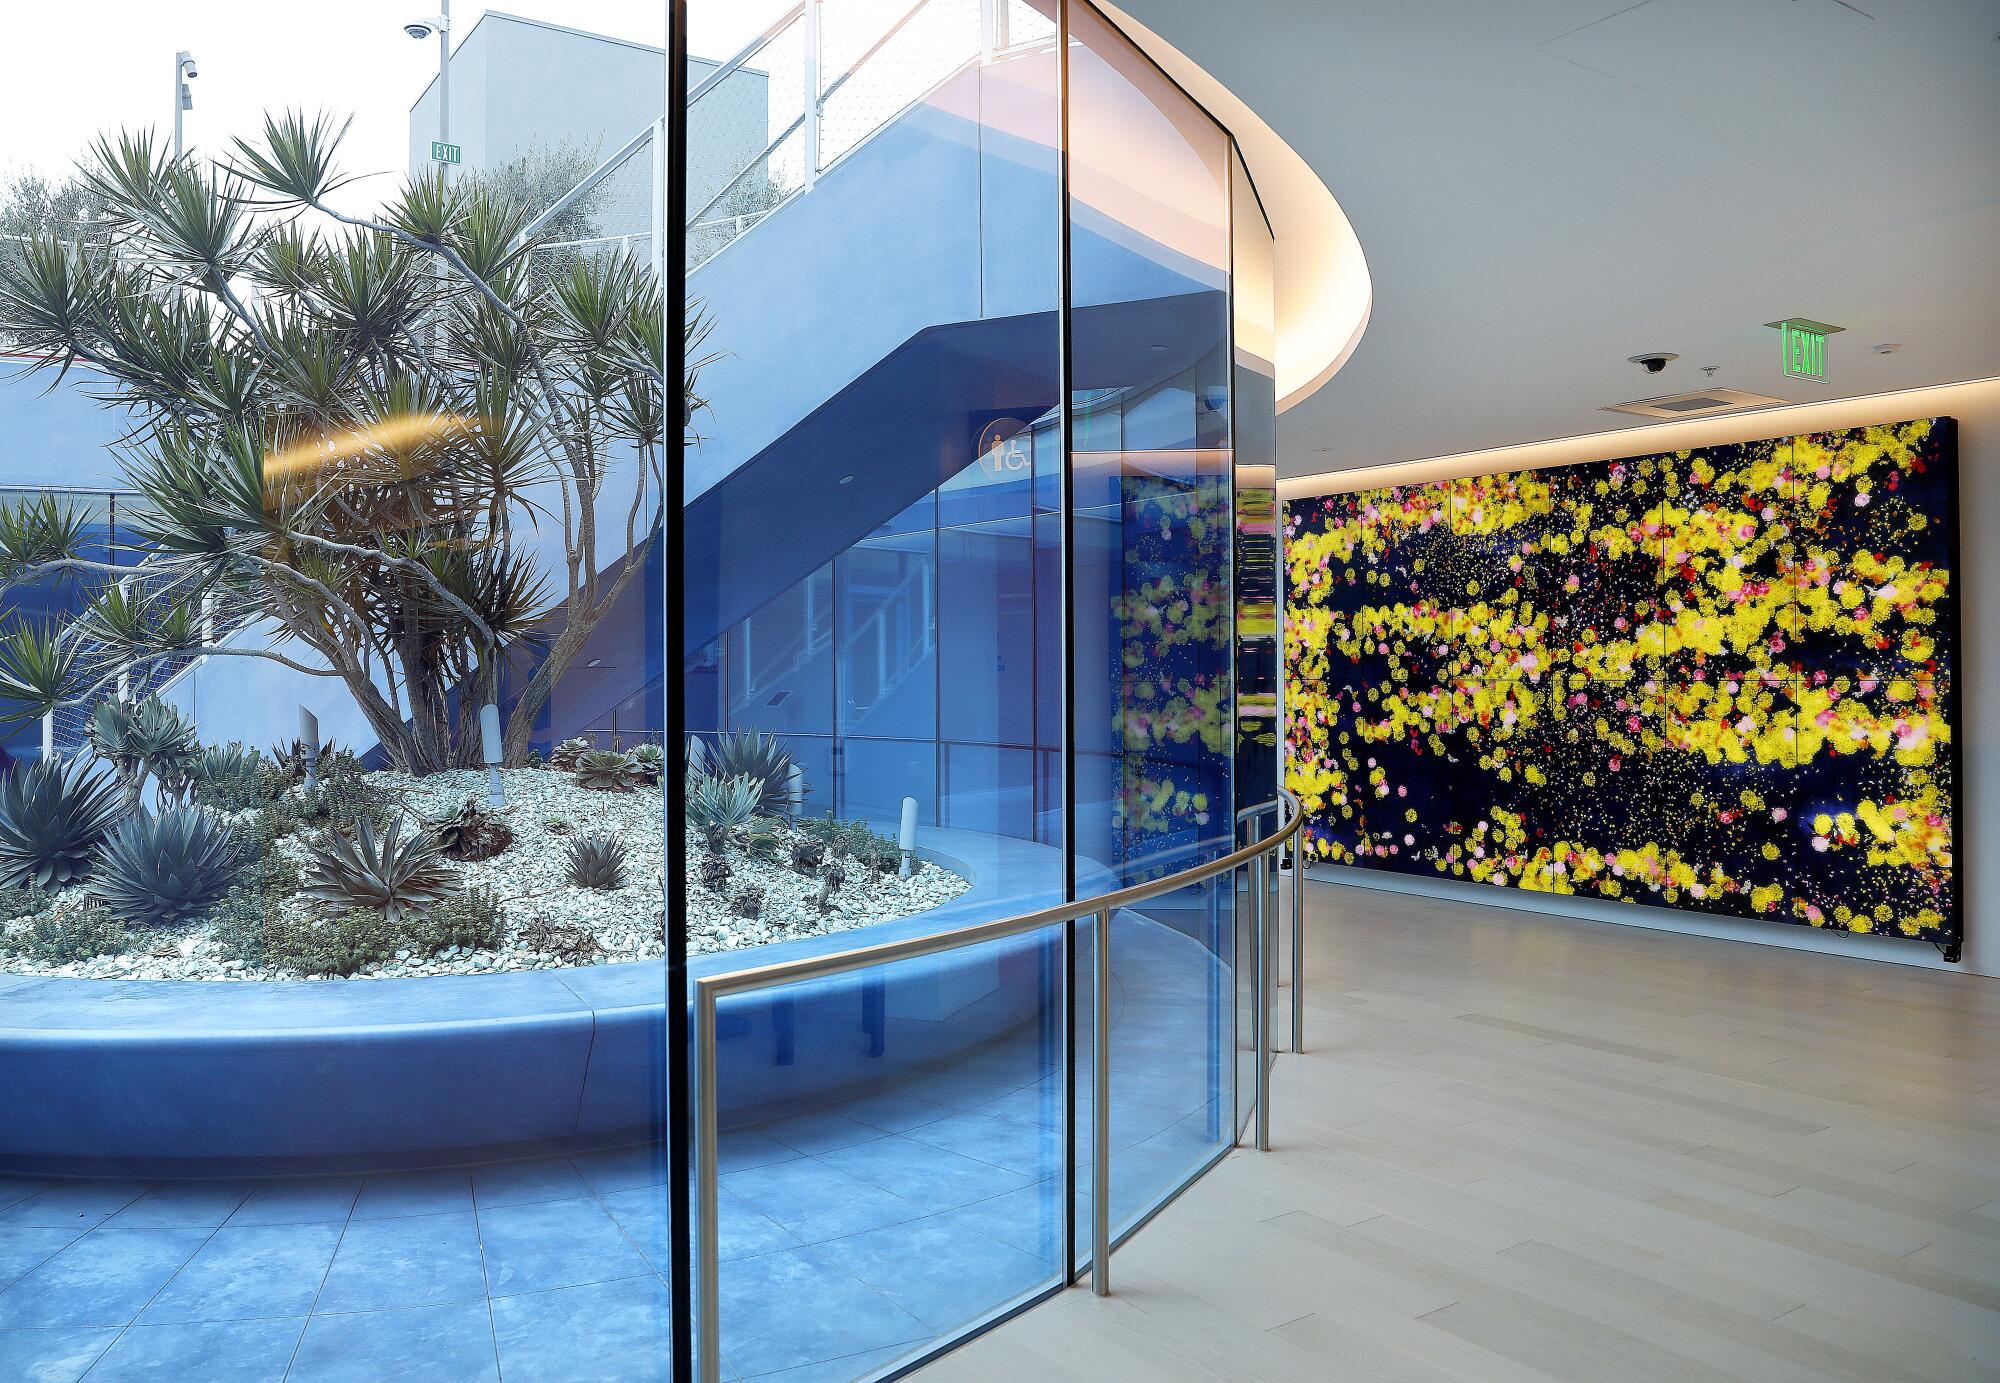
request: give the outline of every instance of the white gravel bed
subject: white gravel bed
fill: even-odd
[[[663,954],[664,799],[660,787],[617,793],[583,788],[568,773],[526,768],[503,770],[504,818],[515,835],[508,849],[487,861],[449,861],[468,887],[491,887],[501,900],[509,941],[498,950],[451,949],[425,958],[405,949],[389,962],[363,968],[354,979],[532,970],[643,959]],[[778,861],[756,860],[733,848],[726,852],[730,895],[750,886],[763,891],[759,918],[732,916],[727,899],[690,879],[690,953],[719,952],[841,931],[927,911],[961,894],[971,885],[962,876],[933,863],[909,877],[883,875],[848,860],[843,883],[824,916],[815,904],[822,884]],[[207,922],[154,931],[152,948],[79,962],[48,964],[15,954],[0,954],[0,972],[84,978],[211,980],[299,979],[299,973],[226,960]],[[486,774],[461,770],[418,779],[394,773],[371,774],[370,780],[399,797],[412,823],[453,815],[469,798],[486,803]],[[579,888],[567,882],[568,841],[590,834],[613,834],[627,845],[625,883],[614,891]],[[534,949],[522,936],[545,925],[584,930],[597,950],[586,960]],[[699,871],[707,852],[692,833],[687,845],[691,871]],[[303,845],[289,836],[277,847],[302,864],[308,857]],[[59,894],[58,906],[83,900],[83,889]]]

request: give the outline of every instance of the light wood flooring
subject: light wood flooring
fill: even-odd
[[[1311,902],[1307,1055],[1277,1059],[1272,1153],[1239,1150],[1117,1254],[1110,1300],[1076,1289],[1023,1315],[920,1373],[921,1380],[1382,1380],[1397,1383],[1620,1383],[1624,1380],[1895,1383],[2000,1379],[2000,981],[1315,883]]]

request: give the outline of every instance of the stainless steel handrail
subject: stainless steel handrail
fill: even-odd
[[[1281,790],[1280,829],[1213,861],[1095,897],[937,933],[695,978],[693,982],[693,1054],[695,1086],[696,1200],[695,1304],[698,1372],[705,1383],[720,1383],[718,1108],[716,1082],[719,1002],[722,998],[840,975],[1009,939],[1094,915],[1097,922],[1092,982],[1095,999],[1092,1086],[1092,1290],[1100,1296],[1109,1292],[1109,923],[1114,912],[1250,866],[1257,886],[1253,913],[1257,1019],[1257,1113],[1259,1150],[1269,1148],[1270,991],[1274,974],[1272,948],[1265,942],[1264,862],[1289,841],[1295,846],[1302,824],[1300,803],[1292,793]],[[1294,927],[1303,930],[1303,895],[1295,852]]]

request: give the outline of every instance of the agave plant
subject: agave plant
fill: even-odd
[[[458,887],[455,875],[444,863],[438,844],[420,832],[404,838],[400,819],[391,822],[379,835],[369,819],[358,821],[352,834],[332,829],[312,849],[313,858],[302,890],[313,898],[379,909],[391,923],[414,917],[448,897]]]
[[[200,749],[194,726],[174,708],[150,696],[134,704],[110,697],[97,703],[86,731],[93,753],[110,764],[118,777],[128,811],[137,811],[147,776],[155,778],[164,797],[183,796]]]
[[[277,743],[272,746],[268,757],[286,784],[295,785],[305,781],[309,766],[322,775],[343,753],[335,742],[330,740],[318,746],[308,746],[305,741],[295,738],[288,743]]]
[[[575,777],[579,786],[593,790],[628,792],[643,784],[643,773],[625,753],[612,750],[589,750],[576,762]]]
[[[105,840],[89,887],[91,894],[119,919],[131,925],[168,926],[201,917],[225,894],[237,870],[238,858],[230,830],[221,818],[202,808],[181,808],[154,815],[142,813],[126,817]]]
[[[514,840],[512,829],[500,815],[483,807],[475,800],[468,800],[455,815],[431,824],[428,829],[444,854],[454,859],[475,862],[491,858],[505,851]]]
[[[649,786],[658,785],[666,772],[666,758],[664,748],[657,744],[647,743],[635,747],[628,756],[640,774],[644,783]]]
[[[701,834],[710,852],[720,854],[758,814],[761,786],[748,776],[721,778],[690,772],[685,782],[685,811],[688,824]]]
[[[54,889],[73,884],[88,874],[94,849],[122,815],[122,805],[112,778],[100,771],[91,771],[81,760],[65,765],[42,761],[16,767],[0,781],[0,884]]]
[[[720,734],[711,740],[689,739],[687,755],[690,771],[706,777],[724,779],[747,777],[757,785],[758,795],[754,814],[766,816],[788,813],[799,805],[803,784],[796,774],[796,762],[775,736],[755,731],[736,734]]]
[[[620,888],[624,882],[627,850],[623,841],[608,834],[592,834],[571,839],[567,847],[568,879],[573,886],[605,890]]]
[[[191,766],[189,777],[194,797],[206,805],[227,811],[244,811],[265,805],[272,796],[270,766],[258,750],[233,742],[224,746],[213,746],[202,750]]]

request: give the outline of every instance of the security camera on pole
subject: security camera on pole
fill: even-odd
[[[438,133],[432,149],[432,159],[447,169],[458,162],[458,151],[450,142],[449,110],[450,98],[449,86],[450,12],[449,0],[442,0],[440,14],[405,22],[403,29],[411,38],[421,41],[435,35],[438,42],[439,66],[438,89]]]
[[[189,51],[182,50],[177,53],[175,62],[174,135],[174,153],[177,159],[182,155],[184,147],[184,113],[192,108],[192,94],[188,82],[198,77],[197,63]]]

